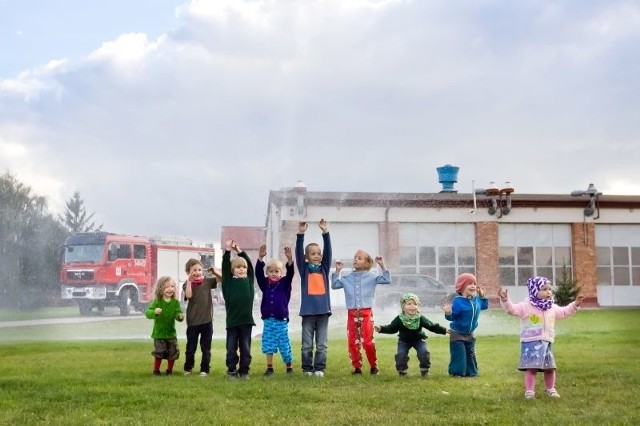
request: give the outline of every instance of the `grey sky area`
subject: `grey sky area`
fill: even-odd
[[[9,171],[49,200],[50,211],[59,212],[76,189],[107,230],[132,234],[189,236],[201,241],[218,241],[221,225],[264,225],[269,190],[290,187],[302,179],[311,191],[439,192],[436,168],[449,162],[460,167],[458,191],[470,193],[473,180],[477,188],[510,180],[518,193],[567,193],[593,184],[605,194],[640,194],[640,4],[635,1],[467,1],[349,0],[286,1],[105,1],[90,10],[86,2],[66,0],[55,9],[45,1],[0,0],[0,52],[0,172]]]

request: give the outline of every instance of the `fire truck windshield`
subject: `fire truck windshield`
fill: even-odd
[[[98,262],[102,260],[104,247],[103,245],[73,245],[65,247],[64,258],[65,263],[92,262]]]

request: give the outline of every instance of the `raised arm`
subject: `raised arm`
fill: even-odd
[[[255,274],[256,280],[260,289],[260,290],[264,292],[268,284],[268,281],[264,273],[264,270],[265,264],[261,258],[258,258],[256,261],[255,270]]]
[[[376,284],[391,284],[390,272],[386,267],[382,256],[376,256],[375,260],[379,267],[381,271],[381,273],[377,276],[376,280]]]
[[[344,264],[342,260],[336,260],[336,264],[335,271],[332,275],[331,278],[331,288],[334,289],[339,289],[344,287],[344,285],[340,277],[340,272],[343,268]]]
[[[304,239],[304,231],[300,232],[296,235],[295,254],[295,259],[299,273],[300,273],[301,277],[303,276],[305,266]],[[302,227],[302,225],[299,225],[299,231]],[[302,224],[303,222],[299,222]],[[306,229],[306,227],[303,228]]]
[[[323,231],[322,238],[323,238],[323,242],[322,265],[328,273],[331,267],[332,255],[332,250],[330,236],[326,222],[323,218],[320,223]]]

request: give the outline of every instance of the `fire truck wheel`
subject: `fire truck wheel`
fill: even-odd
[[[131,310],[132,304],[132,300],[131,293],[130,289],[124,289],[120,291],[119,302],[120,316],[128,316]]]

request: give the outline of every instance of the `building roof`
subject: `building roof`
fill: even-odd
[[[221,229],[221,244],[224,250],[225,239],[230,238],[234,239],[243,250],[257,250],[264,243],[265,239],[266,231],[264,227],[233,226],[223,226]]]
[[[473,207],[474,199],[473,193],[393,193],[363,192],[313,192],[309,191],[302,193],[292,190],[271,190],[269,197],[269,206],[273,204],[279,206],[297,206],[300,196],[303,197],[305,205],[326,205],[364,207],[398,207],[469,208]],[[590,200],[589,195],[579,196],[556,194],[519,194],[513,193],[511,197],[513,207],[580,207]],[[615,208],[628,208],[635,209],[640,208],[640,195],[598,195],[598,203],[600,207]],[[478,207],[487,207],[490,203],[490,197],[482,194],[476,196],[476,203]]]

